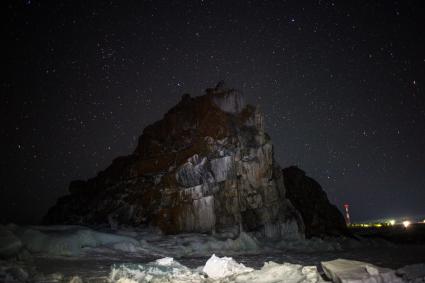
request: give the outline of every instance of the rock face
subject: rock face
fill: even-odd
[[[283,169],[284,181],[286,192],[286,196],[301,214],[305,225],[305,233],[307,238],[316,237],[328,236],[349,235],[344,218],[337,208],[329,202],[326,194],[318,183],[313,179],[305,175],[305,172],[297,167],[294,166]]]
[[[281,169],[274,159],[272,142],[264,130],[263,117],[257,108],[244,103],[242,95],[234,89],[226,89],[221,82],[217,87],[206,90],[206,95],[195,97],[185,94],[177,105],[168,111],[161,120],[145,128],[133,154],[115,159],[110,166],[95,177],[86,181],[72,181],[69,188],[70,194],[59,199],[56,205],[50,209],[44,220],[46,224],[109,224],[113,227],[117,224],[140,225],[149,225],[158,227],[165,233],[247,231],[254,232],[259,236],[270,238],[296,238],[304,236],[304,225],[301,215],[288,199]]]

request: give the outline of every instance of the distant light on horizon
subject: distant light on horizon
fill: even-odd
[[[405,228],[409,227],[411,223],[410,221],[406,220],[407,221],[403,221],[402,223]]]
[[[390,220],[389,223],[391,225],[395,225],[396,221],[394,220]]]

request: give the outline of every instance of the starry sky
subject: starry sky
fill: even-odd
[[[110,164],[113,158],[131,153],[144,127],[157,120],[187,92],[198,96],[221,80],[225,80],[227,85],[241,90],[250,104],[259,104],[265,116],[266,128],[274,143],[276,158],[282,166],[297,165],[322,184],[331,201],[341,209],[343,203],[350,203],[352,221],[391,216],[425,214],[425,21],[422,1],[206,1],[16,1],[2,2],[2,67],[0,104],[2,145],[0,149],[0,222],[36,223],[59,196],[64,195],[71,180],[90,178]]]

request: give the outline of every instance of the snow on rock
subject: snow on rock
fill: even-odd
[[[378,267],[368,263],[358,261],[342,259],[338,259],[330,261],[320,263],[325,273],[333,282],[338,283],[400,283],[404,282],[401,277],[397,276],[394,270]]]
[[[246,267],[242,264],[237,263],[236,261],[229,257],[216,257],[214,253],[209,260],[208,260],[203,268],[203,272],[207,274],[210,277],[214,279],[218,279],[226,277],[232,275],[237,275],[242,273],[251,272],[254,270],[252,268]]]
[[[399,275],[405,280],[403,281],[414,283],[425,283],[425,263],[421,263],[419,264],[415,264],[406,266],[399,269],[395,272]]]

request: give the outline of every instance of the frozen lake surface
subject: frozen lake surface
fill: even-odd
[[[374,265],[396,269],[407,265],[425,262],[425,245],[399,245],[387,248],[377,247],[357,248],[344,251],[316,252],[285,251],[261,253],[257,254],[231,255],[236,261],[250,267],[258,269],[262,267],[265,262],[272,261],[278,263],[282,263],[286,262],[303,265],[316,265],[321,273],[321,261],[328,261],[340,258],[356,260],[373,263]],[[38,270],[45,274],[59,272],[67,277],[78,275],[83,278],[108,278],[112,265],[120,263],[147,263],[157,259],[158,257],[140,254],[131,254],[119,252],[96,252],[94,251],[86,256],[74,258],[62,257],[53,257],[39,256],[34,258],[34,263]],[[195,268],[204,265],[210,256],[184,256],[177,259],[181,264],[191,268]],[[219,256],[226,256],[226,254],[220,253],[215,253]]]
[[[260,241],[250,234],[242,233],[238,236],[229,238],[218,235],[192,234],[185,234],[165,236],[150,230],[141,230],[101,231],[79,226],[59,226],[21,227],[12,225],[0,227],[1,237],[0,254],[5,255],[15,252],[17,257],[26,259],[17,261],[14,257],[6,261],[0,261],[0,281],[6,276],[17,273],[6,266],[16,266],[29,273],[29,278],[42,278],[38,281],[15,281],[19,282],[70,282],[70,278],[77,276],[87,282],[121,282],[120,280],[110,281],[111,271],[129,273],[122,276],[139,276],[152,271],[155,277],[158,270],[169,276],[168,272],[177,271],[190,278],[204,276],[198,267],[204,266],[214,253],[219,257],[232,257],[230,263],[237,267],[242,264],[244,269],[255,268],[254,272],[246,278],[247,282],[255,282],[258,278],[275,274],[294,276],[294,282],[311,282],[309,281],[295,281],[306,271],[312,279],[323,274],[321,263],[338,259],[355,260],[376,266],[390,268],[395,270],[401,267],[425,262],[425,245],[401,244],[396,245],[380,240],[343,238],[323,240],[319,239],[303,240]],[[157,265],[156,260],[165,258],[174,258],[168,266]],[[123,281],[124,282],[143,282],[137,281]],[[222,264],[228,264],[225,260]],[[273,262],[265,266],[267,262]]]

